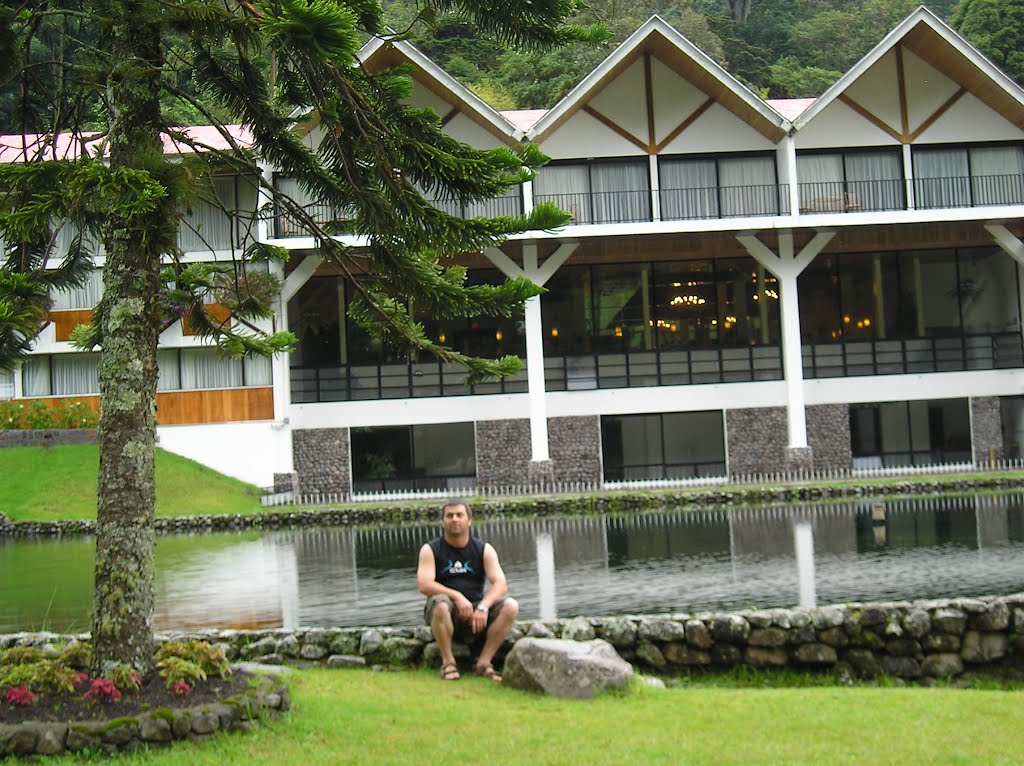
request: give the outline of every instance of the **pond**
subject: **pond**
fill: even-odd
[[[876,499],[841,504],[769,506],[719,511],[663,511],[621,516],[478,521],[473,530],[496,546],[523,618],[788,607],[802,603],[795,539],[797,530],[807,523],[813,535],[813,584],[818,604],[1000,594],[1024,591],[1024,494],[908,500]],[[335,528],[157,537],[156,622],[157,629],[386,625],[418,624],[422,603],[414,582],[417,549],[440,530],[438,525],[363,529]],[[92,592],[93,540],[81,539],[0,542],[0,632],[47,629],[60,632],[88,630]]]

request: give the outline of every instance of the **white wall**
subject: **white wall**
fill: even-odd
[[[273,473],[292,471],[291,438],[289,429],[269,421],[242,423],[164,426],[157,427],[158,447],[198,462],[224,474],[261,487],[273,486]]]
[[[639,147],[622,137],[587,113],[579,111],[549,137],[540,144],[540,149],[552,159],[565,159],[646,155]]]
[[[822,148],[831,149],[845,147],[889,145],[897,145],[896,139],[838,100],[830,104],[810,122],[796,133],[797,150],[805,149]]]
[[[715,104],[708,109],[692,124],[662,150],[660,154],[727,152],[739,152],[757,150],[774,150],[777,145],[719,104]]]
[[[984,104],[974,96],[968,93],[962,97],[915,141],[915,144],[931,143],[968,142],[1010,140],[1021,140],[1024,136],[1024,132]]]

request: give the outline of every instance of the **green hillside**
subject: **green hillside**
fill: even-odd
[[[86,519],[95,518],[97,497],[98,449],[97,445],[0,449],[0,510],[14,521],[31,520]],[[156,455],[157,499],[156,514],[162,516],[228,514],[259,512],[261,491],[256,487],[225,476],[186,458],[158,449]]]

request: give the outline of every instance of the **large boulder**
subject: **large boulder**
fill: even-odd
[[[503,672],[503,683],[514,688],[543,692],[553,696],[569,699],[590,699],[600,691],[625,687],[633,675],[633,667],[620,657],[611,644],[604,640],[578,641],[537,638],[523,638],[516,643],[506,659]]]

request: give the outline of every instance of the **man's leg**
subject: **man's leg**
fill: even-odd
[[[450,599],[439,599],[434,604],[430,616],[430,625],[433,636],[438,645],[441,656],[442,669],[449,665],[457,666],[453,652],[453,642],[454,626]]]
[[[502,603],[501,608],[487,629],[485,642],[477,661],[477,668],[484,668],[491,665],[495,654],[511,631],[519,612],[519,606],[516,600],[512,598],[505,598]]]

